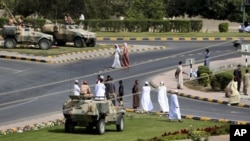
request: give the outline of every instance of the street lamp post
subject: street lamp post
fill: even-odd
[[[242,0],[242,14],[243,18],[242,16],[243,21],[243,25],[246,20],[245,17],[246,17],[246,13],[245,12],[246,6],[249,6],[250,4],[250,0]]]

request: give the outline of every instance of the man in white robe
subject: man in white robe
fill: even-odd
[[[150,87],[148,82],[146,80],[144,87],[143,85],[142,89],[141,104],[142,110],[146,112],[148,112],[152,110],[153,108],[153,106],[150,96],[151,87]]]
[[[166,85],[165,87],[163,80],[162,82],[161,80],[160,85],[158,88],[158,102],[160,106],[162,112],[164,113],[168,113],[169,111],[169,104],[167,94],[167,90]]]
[[[250,74],[248,68],[247,70],[246,68],[245,73],[243,76],[243,89],[244,95],[249,95],[250,93]]]
[[[169,121],[173,120],[174,119],[178,119],[179,122],[182,122],[181,117],[180,109],[177,95],[176,94],[172,94],[171,96],[170,105],[169,117]]]
[[[240,101],[240,95],[238,90],[237,89],[237,83],[238,83],[234,77],[234,81],[233,79],[230,83],[232,84],[230,85],[229,83],[232,92],[230,96],[229,97],[228,106],[234,105],[238,105]]]
[[[80,91],[79,82],[78,80],[75,80],[74,84],[74,88],[73,91],[74,95],[79,96],[80,95]]]
[[[121,68],[120,59],[120,51],[118,43],[117,45],[116,43],[114,53],[111,55],[114,56],[114,60],[112,66],[112,68]]]
[[[99,84],[98,82],[95,86],[95,100],[104,100],[105,98],[105,90],[106,88],[104,84],[104,81],[101,77],[99,80]]]

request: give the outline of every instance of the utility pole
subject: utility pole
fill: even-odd
[[[250,0],[242,0],[242,10],[243,14],[242,12],[243,25],[246,20],[245,17],[245,12],[246,6],[250,5]]]
[[[248,1],[249,0],[242,0],[242,5],[241,3],[242,8],[241,6],[242,14],[242,22],[244,25],[245,19],[245,6]]]

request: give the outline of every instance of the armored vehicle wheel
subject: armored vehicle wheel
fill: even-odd
[[[39,48],[45,50],[49,49],[51,45],[51,42],[47,39],[41,39],[38,44],[39,44]]]
[[[8,49],[12,48],[15,48],[16,47],[16,43],[15,39],[11,38],[6,38],[4,41],[4,47],[6,48],[10,48]]]
[[[98,135],[99,134],[104,134],[105,132],[105,124],[104,119],[100,119],[98,122],[96,127]]]
[[[74,131],[74,125],[71,120],[69,120],[67,119],[65,123],[65,132],[68,133],[73,133]]]
[[[80,47],[84,47],[84,40],[81,38],[79,37],[75,39],[74,42],[74,46],[79,48]]]
[[[86,46],[89,47],[94,47],[96,44],[96,42],[93,38],[90,42],[86,43]]]
[[[118,120],[116,126],[117,131],[123,131],[124,129],[124,119],[122,115],[118,118]]]

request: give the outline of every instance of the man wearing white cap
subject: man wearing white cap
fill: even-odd
[[[102,77],[100,77],[99,81],[100,82],[96,84],[95,87],[95,100],[104,100],[105,98],[105,90],[106,88],[104,84],[104,79],[103,81]]]
[[[146,81],[144,86],[142,88],[141,104],[142,109],[146,112],[148,112],[152,110],[153,108],[153,106],[150,96],[151,87],[150,87],[148,82]]]
[[[78,80],[75,80],[73,93],[75,94],[73,95],[79,96],[80,94],[80,89]]]

